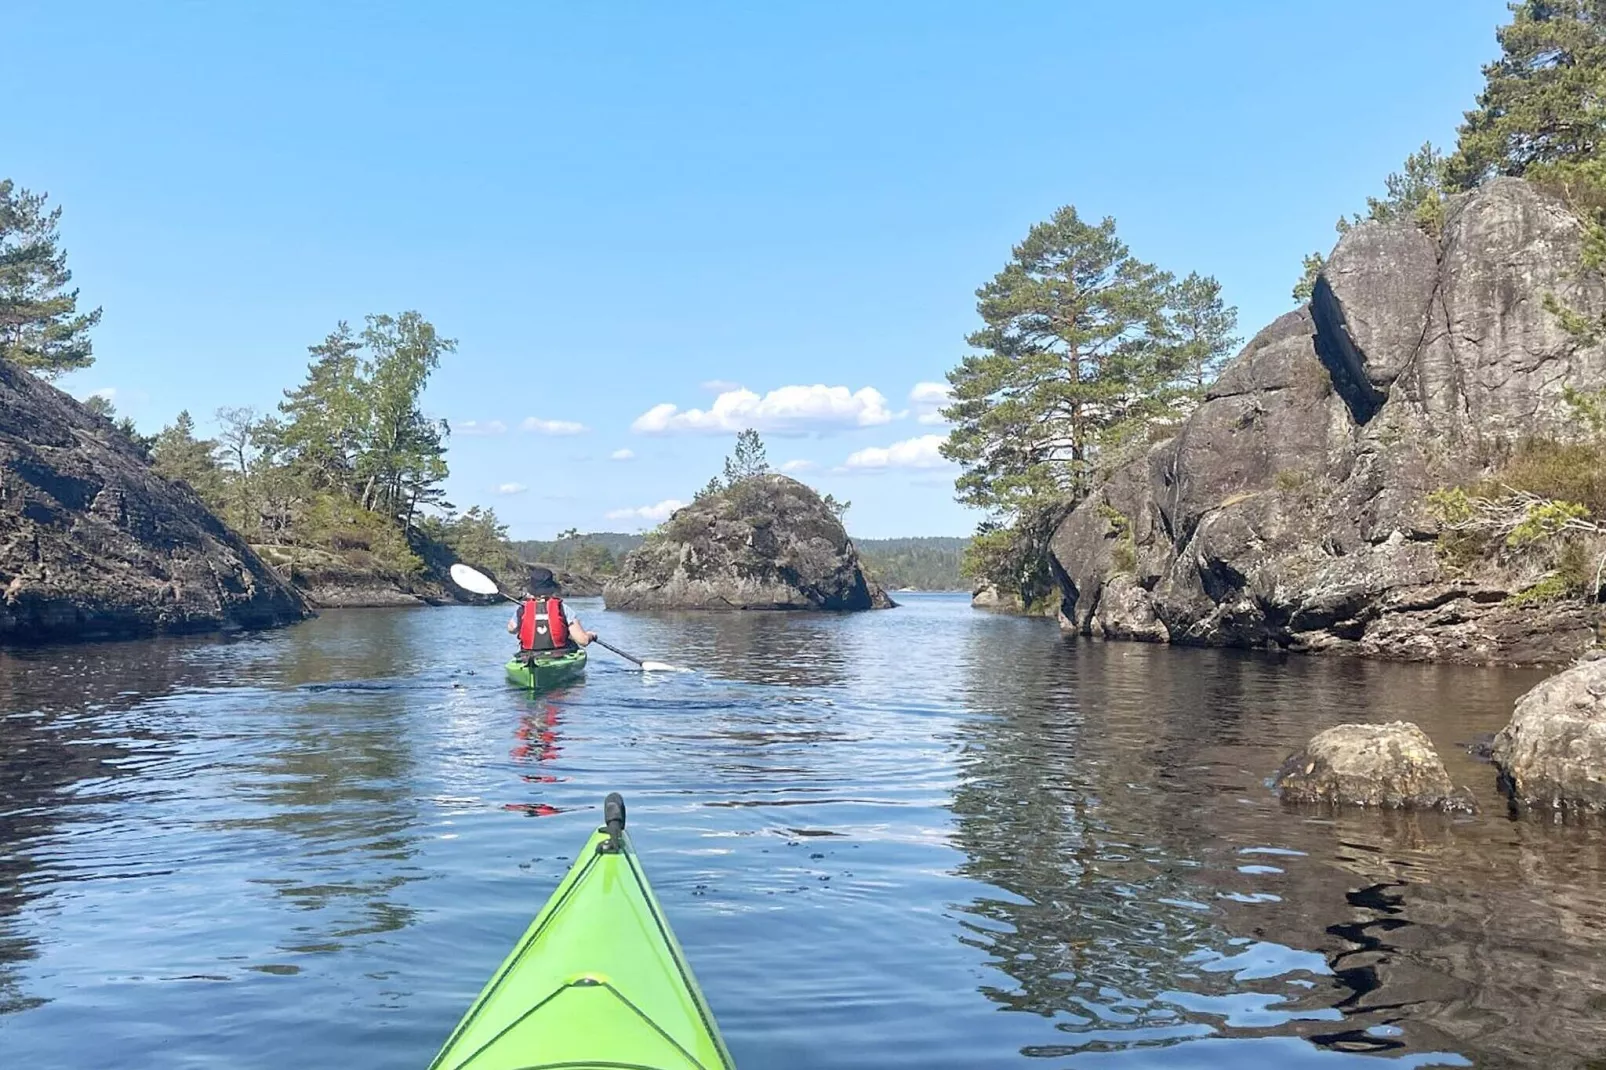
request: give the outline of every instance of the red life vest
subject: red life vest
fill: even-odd
[[[527,599],[521,604],[519,626],[520,651],[546,651],[566,649],[570,644],[567,624],[561,599],[551,597],[542,599]]]

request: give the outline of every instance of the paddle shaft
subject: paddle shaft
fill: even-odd
[[[619,656],[640,666],[644,666],[644,660],[628,653],[594,636],[592,641]]]

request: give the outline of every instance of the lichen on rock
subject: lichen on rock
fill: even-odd
[[[1592,652],[1591,656],[1534,687],[1517,700],[1511,720],[1495,738],[1490,755],[1500,772],[1502,787],[1518,807],[1567,813],[1606,813],[1606,652]]]
[[[1084,635],[1474,663],[1542,663],[1568,660],[1592,641],[1592,621],[1581,602],[1511,599],[1520,588],[1490,572],[1455,568],[1440,551],[1438,522],[1425,505],[1430,492],[1481,478],[1490,457],[1533,435],[1572,434],[1565,389],[1591,390],[1606,382],[1606,346],[1572,337],[1546,305],[1549,294],[1591,319],[1606,314],[1606,282],[1580,272],[1585,226],[1553,196],[1520,179],[1497,179],[1449,202],[1442,235],[1435,240],[1407,223],[1362,223],[1346,233],[1318,280],[1312,300],[1262,329],[1227,367],[1174,436],[1113,471],[1059,526],[1050,545],[1066,628]]]
[[[157,475],[141,452],[109,422],[15,365],[0,362],[0,642],[122,638],[159,633],[268,627],[302,619],[309,614],[304,600],[186,487]]]
[[[1473,811],[1477,808],[1469,794],[1457,791],[1427,735],[1417,726],[1406,721],[1383,724],[1342,724],[1316,734],[1303,749],[1286,760],[1276,776],[1275,787],[1284,802],[1343,807],[1461,811]]]

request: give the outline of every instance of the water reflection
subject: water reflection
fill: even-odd
[[[1280,808],[1264,784],[1282,756],[1313,732],[1341,720],[1415,719],[1437,740],[1455,776],[1477,789],[1486,812],[1501,813],[1490,773],[1452,744],[1504,719],[1528,677],[1346,661],[1268,659],[1257,656],[1072,642],[1017,667],[1028,677],[1058,681],[1001,702],[998,668],[982,657],[971,662],[970,701],[996,713],[975,723],[954,805],[966,874],[1014,894],[971,902],[967,936],[1019,985],[986,993],[1003,1006],[1052,1018],[1067,1043],[1033,1048],[1040,1055],[1221,1037],[1302,1037],[1315,1051],[1355,1054],[1439,1053],[1449,1064],[1562,1066],[1578,1052],[1606,1050],[1606,1027],[1592,994],[1606,984],[1606,932],[1577,919],[1606,917],[1602,894],[1587,875],[1601,873],[1603,832],[1438,815],[1360,814],[1320,817]],[[1299,1056],[1279,1047],[1276,1066]]]
[[[559,740],[560,708],[555,696],[534,696],[531,700],[532,709],[521,718],[514,732],[515,742],[509,753],[515,763],[541,769],[559,760],[563,753]],[[537,817],[549,817],[565,812],[565,808],[543,799],[535,801],[506,802],[503,808]],[[561,783],[566,779],[552,773],[529,772],[520,774],[521,781],[530,785],[549,785]]]
[[[1582,1066],[1606,1046],[1599,992],[1606,989],[1606,830],[1504,820],[1489,770],[1455,745],[1499,726],[1533,675],[1061,641],[1051,623],[970,614],[962,601],[912,598],[903,610],[850,616],[582,614],[623,648],[696,666],[697,674],[642,674],[601,653],[582,683],[539,698],[503,686],[506,615],[496,608],[336,615],[251,641],[146,643],[0,657],[0,1011],[6,1056],[22,1065],[69,1065],[76,1037],[101,1037],[127,1064],[421,1066],[565,870],[607,790],[625,791],[654,882],[742,1064],[793,1070],[956,1070],[1013,1065],[1357,1066]],[[1283,811],[1265,778],[1310,733],[1343,719],[1417,719],[1485,809],[1481,818]]]
[[[158,695],[211,686],[217,681],[221,662],[248,660],[259,647],[247,640],[213,644],[191,638],[94,646],[50,646],[0,652],[0,1014],[36,1006],[42,999],[26,994],[18,964],[37,957],[37,940],[15,920],[25,906],[53,890],[40,871],[49,864],[40,846],[97,806],[129,806],[151,791],[139,774],[171,757],[176,736],[175,727],[137,712],[145,690]],[[200,656],[199,652],[214,645],[223,655],[215,661]]]
[[[851,652],[843,644],[842,617],[831,614],[784,612],[719,613],[706,611],[632,614],[632,626],[644,651],[653,651],[651,656],[697,667],[725,679],[756,684],[807,687],[841,686],[849,677]]]

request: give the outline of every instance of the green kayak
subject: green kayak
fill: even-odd
[[[713,1018],[654,895],[625,830],[624,800],[612,793],[604,804],[606,824],[596,831],[536,919],[458,1025],[430,1067],[435,1070],[735,1070]]]
[[[560,656],[535,658],[527,661],[517,657],[507,662],[505,668],[508,681],[514,685],[530,691],[544,691],[578,678],[584,672],[587,656],[583,648]]]

